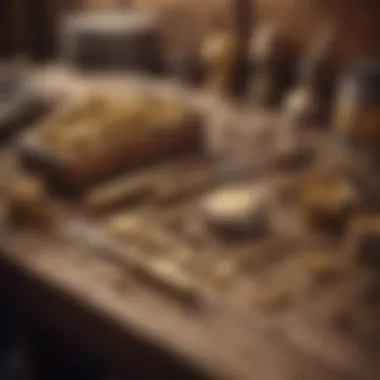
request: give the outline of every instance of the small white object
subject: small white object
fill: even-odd
[[[252,187],[246,186],[231,186],[207,195],[201,202],[201,207],[204,219],[208,222],[210,226],[228,232],[240,232],[255,233],[262,230],[266,227],[267,221],[269,201],[268,193],[263,186]]]

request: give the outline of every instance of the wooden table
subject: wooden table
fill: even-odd
[[[134,281],[120,266],[97,255],[96,243],[93,249],[80,243],[71,241],[57,232],[33,233],[9,231],[3,222],[0,239],[0,289],[22,308],[69,340],[92,351],[113,363],[118,368],[127,368],[138,361],[142,374],[148,367],[153,374],[155,369],[167,367],[173,379],[184,378],[194,379],[275,380],[315,380],[326,379],[337,380],[354,379],[358,372],[357,363],[353,362],[351,367],[345,367],[332,360],[327,360],[328,350],[318,354],[308,347],[293,343],[280,331],[263,318],[258,318],[254,311],[247,318],[229,308],[221,302],[206,302],[199,308],[185,308]],[[1,157],[3,180],[12,170],[11,153],[3,151]],[[60,223],[71,225],[73,217],[61,217]],[[55,85],[60,81],[49,81],[49,76],[44,72],[46,82]],[[146,358],[141,364],[141,357]]]
[[[0,257],[1,289],[18,304],[41,321],[78,344],[82,345],[123,368],[129,360],[143,350],[149,361],[158,365],[164,363],[177,372],[186,369],[186,373],[200,372],[208,378],[249,380],[247,379],[296,379],[316,379],[322,376],[327,379],[344,379],[343,374],[337,369],[292,346],[274,332],[272,337],[257,323],[250,323],[215,307],[198,312],[182,310],[161,297],[128,281],[128,277],[117,275],[117,268],[94,257],[77,247],[50,239],[46,241],[33,237],[3,237]]]

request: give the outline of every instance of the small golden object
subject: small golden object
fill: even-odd
[[[109,212],[119,207],[134,205],[139,204],[141,201],[149,199],[153,196],[154,187],[150,178],[142,176],[138,176],[132,178],[128,177],[115,180],[98,187],[92,188],[85,194],[83,202],[86,210],[92,214],[100,214]]]
[[[357,195],[352,185],[348,182],[340,178],[335,178],[331,176],[317,176],[305,181],[301,186],[301,210],[306,221],[312,228],[331,230],[340,229],[347,222],[351,212],[356,204],[357,200]]]
[[[332,254],[331,252],[325,252],[314,252],[306,254],[303,258],[306,269],[309,273],[311,277],[312,283],[330,283],[338,277],[341,272],[339,262],[337,256]]]
[[[47,195],[43,183],[34,178],[28,177],[20,177],[12,181],[7,194],[8,220],[11,225],[19,227],[26,227],[35,228],[46,227],[52,222],[52,216],[49,209]]]
[[[142,222],[141,218],[136,215],[132,214],[120,214],[122,215],[113,216],[109,219],[107,225],[107,229],[113,236],[120,237],[128,237],[128,235],[141,233],[142,229]]]
[[[159,261],[155,260],[155,261],[146,262],[135,265],[132,269],[132,274],[139,280],[153,287],[158,291],[182,304],[189,306],[197,306],[200,300],[198,291],[192,280],[178,267],[172,263],[164,261]]]
[[[237,61],[238,47],[234,33],[230,29],[223,25],[217,24],[206,37],[201,47],[201,59],[205,68],[206,75],[205,82],[206,80],[205,87],[212,93],[221,96],[229,96],[233,90],[233,82]]]
[[[292,305],[293,301],[291,294],[283,289],[276,288],[272,287],[266,287],[262,288],[257,288],[253,296],[253,301],[255,306],[261,311],[267,314],[278,313],[286,310]]]

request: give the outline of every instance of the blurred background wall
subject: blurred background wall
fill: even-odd
[[[77,9],[102,10],[125,8],[131,6],[148,10],[158,10],[162,16],[165,38],[170,46],[182,46],[196,42],[206,30],[212,16],[216,12],[224,12],[227,19],[232,17],[232,5],[235,0],[1,0],[0,5],[0,55],[4,57],[16,54],[28,54],[37,60],[55,56],[60,22],[66,13]],[[378,55],[380,51],[380,41],[377,36],[380,13],[380,2],[376,0],[247,0],[256,3],[255,13],[259,20],[268,19],[280,26],[286,34],[298,44],[301,50],[305,49],[321,24],[331,19],[339,27],[343,36],[337,54],[339,60],[347,60],[359,55]]]

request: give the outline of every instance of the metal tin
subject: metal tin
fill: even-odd
[[[151,72],[160,72],[163,66],[163,61],[156,18],[149,14],[138,12],[109,12],[98,14],[94,12],[84,12],[70,15],[64,20],[61,38],[61,50],[62,56],[75,66],[81,67],[110,68],[139,70]]]

